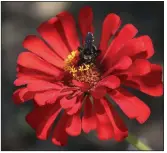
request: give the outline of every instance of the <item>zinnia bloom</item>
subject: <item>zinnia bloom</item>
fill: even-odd
[[[72,15],[68,12],[61,13],[40,25],[37,29],[39,36],[31,35],[27,36],[23,42],[23,46],[27,51],[21,53],[18,58],[17,63],[17,78],[14,83],[17,86],[23,86],[14,92],[13,96],[15,103],[19,104],[32,99],[34,103],[34,109],[26,116],[26,120],[31,127],[36,130],[36,134],[38,138],[43,140],[47,139],[52,130],[52,126],[56,118],[61,116],[53,130],[52,137],[52,142],[57,145],[64,145],[67,143],[68,135],[73,136],[78,136],[82,130],[87,134],[92,130],[96,130],[98,138],[102,140],[107,140],[113,138],[119,142],[128,136],[128,130],[116,111],[106,98],[107,93],[130,119],[135,119],[140,123],[144,123],[148,118],[150,114],[150,109],[144,102],[124,88],[128,87],[136,89],[151,96],[160,96],[163,94],[162,75],[162,69],[160,65],[150,63],[148,60],[154,54],[154,50],[152,42],[149,36],[145,35],[139,37],[135,37],[138,31],[132,24],[126,24],[120,30],[121,21],[119,16],[112,13],[107,15],[102,25],[100,44],[97,49],[93,42],[94,38],[93,15],[91,7],[85,7],[80,10],[78,20],[80,30],[82,37],[82,43],[80,43],[76,28],[76,24]],[[110,44],[111,37],[112,40]]]

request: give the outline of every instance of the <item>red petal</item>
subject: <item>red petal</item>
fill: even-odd
[[[119,51],[114,58],[117,59],[119,59],[123,56],[129,56],[135,60],[135,59],[140,58],[144,58],[148,59],[149,58],[154,54],[154,50],[152,42],[149,36],[140,36],[142,37],[134,38],[130,40],[126,43],[122,47]]]
[[[49,114],[44,114],[46,115],[44,119],[40,125],[38,127],[36,133],[37,133],[37,137],[40,139],[45,140],[47,139],[51,130],[51,128],[55,120],[59,113],[60,113],[61,109],[59,104],[56,105],[58,106],[53,106],[56,107],[49,111]],[[43,113],[45,113],[44,111]]]
[[[42,106],[43,107],[39,107],[33,108],[35,109],[26,116],[26,120],[31,127],[35,129],[37,134],[38,138],[43,139],[47,139],[48,135],[49,135],[50,129],[53,123],[53,122],[57,116],[60,111],[60,106],[57,102],[56,106],[55,104]]]
[[[97,120],[97,124],[96,129],[98,138],[101,140],[107,140],[112,138],[113,136],[113,128],[109,119],[103,106],[99,100],[95,100],[94,102],[94,106],[96,114]]]
[[[83,92],[88,90],[90,87],[88,83],[80,82],[76,80],[72,80],[73,85],[75,85],[77,87],[81,88],[81,89]]]
[[[113,89],[118,88],[120,86],[120,82],[119,78],[113,75],[111,75],[109,76],[104,78],[100,81],[98,83],[96,87],[104,86],[105,87]]]
[[[70,13],[66,12],[64,12],[57,15],[57,16],[61,23],[65,32],[65,36],[66,36],[68,42],[72,52],[73,49],[74,50],[76,50],[80,45],[76,29],[76,25],[75,21],[73,17]]]
[[[108,116],[113,128],[114,134],[114,136],[115,140],[120,141],[121,141],[126,137],[128,136],[128,130],[122,120],[119,116],[117,112],[114,110],[112,106],[108,104],[108,103],[105,99],[101,99],[101,104],[103,105],[104,109],[106,112],[107,116]]]
[[[143,41],[140,41],[142,40],[138,38],[134,38],[128,41],[123,45],[115,56],[114,58],[117,60],[124,56],[128,56],[132,57],[141,53],[144,53],[146,49],[146,48]]]
[[[144,42],[146,55],[146,59],[150,59],[148,58],[152,57],[153,53],[154,55],[154,50],[151,38],[150,37],[146,35],[147,36],[142,36],[138,38],[140,40]]]
[[[47,74],[54,75],[52,76],[58,77],[58,79],[62,77],[62,72],[57,68],[45,62],[45,61],[38,57],[36,55],[29,52],[24,52],[20,54],[18,58],[17,63],[18,64],[24,67],[36,70],[43,72]]]
[[[54,89],[59,91],[60,90],[62,89],[62,86],[56,83],[54,84],[46,81],[40,80],[34,80],[36,81],[31,81],[28,85],[27,87],[29,91],[39,91],[50,90]]]
[[[32,75],[28,75],[24,74],[26,75],[20,75],[19,78],[18,78],[14,81],[14,85],[17,86],[25,85],[29,83],[33,83],[37,81],[45,81],[45,80],[49,82],[52,81],[54,81],[52,79],[54,78],[48,78],[44,76],[41,76],[41,79],[39,78],[34,77],[37,75],[32,76],[34,75],[30,76]],[[44,80],[41,80],[42,79]],[[54,80],[55,81],[55,78]]]
[[[93,15],[92,8],[90,7],[85,7],[80,10],[78,19],[81,32],[82,36],[83,44],[85,39],[85,38],[88,32],[92,32],[92,33],[94,32],[93,21]]]
[[[40,106],[48,104],[54,104],[52,103],[56,102],[57,97],[58,95],[56,90],[48,90],[50,91],[46,91],[42,93],[36,93],[34,97],[35,102]]]
[[[74,105],[70,108],[66,110],[66,112],[68,115],[72,115],[78,112],[80,109],[82,105],[83,100],[83,96],[82,94],[79,98],[78,96],[77,102],[74,104],[76,105]]]
[[[39,26],[37,30],[44,39],[53,49],[57,54],[58,55],[63,59],[64,59],[68,56],[69,52],[69,51],[65,43],[65,39],[64,41],[61,37],[61,35],[64,35],[64,32],[63,31],[59,31],[59,29],[60,25],[61,27],[60,22],[57,17],[55,17],[49,20],[50,21],[45,22]],[[63,33],[60,33],[61,32]]]
[[[31,76],[27,75],[23,75],[21,76],[14,81],[14,85],[17,86],[25,85],[30,83],[34,83],[40,81],[44,82],[43,81],[45,82],[45,80],[41,80]]]
[[[80,115],[78,112],[77,114],[70,116],[69,117],[66,127],[66,131],[69,135],[74,136],[78,136],[81,132],[81,122]]]
[[[137,121],[142,124],[143,123],[147,120],[150,115],[150,110],[148,106],[142,101],[124,89],[123,88],[119,88],[121,89],[118,89],[116,93],[115,92],[111,92],[110,94],[111,98],[115,101],[126,115],[131,119],[137,118],[136,119]]]
[[[105,77],[113,72],[113,71],[118,70],[125,70],[129,68],[131,66],[132,62],[131,58],[127,56],[124,56],[122,57],[110,68],[104,73],[102,77]]]
[[[27,90],[29,89],[26,88],[21,88],[17,90],[13,93],[13,99],[15,104],[19,104],[29,100],[33,99],[34,95],[34,93]]]
[[[91,90],[91,95],[96,99],[104,98],[102,97],[105,96],[107,91],[107,89],[108,88],[104,87],[100,86],[102,87],[97,87],[93,90]]]
[[[127,73],[129,74],[127,75],[140,76],[145,75],[151,71],[151,63],[150,65],[149,61],[142,59],[136,59],[131,66],[126,72]]]
[[[152,64],[151,65],[151,72],[143,76],[138,76],[134,77],[129,76],[128,79],[123,82],[124,85],[137,89],[143,92],[152,96],[162,96],[163,92],[162,75],[162,67],[160,65]]]
[[[62,146],[66,145],[67,144],[68,136],[65,130],[66,125],[68,118],[68,116],[64,113],[60,120],[58,122],[53,132],[52,141],[55,145]]]
[[[88,133],[92,130],[96,129],[96,118],[95,114],[94,109],[89,98],[90,97],[87,97],[85,103],[84,109],[84,113],[82,119],[82,128],[85,133]]]
[[[114,63],[114,59],[113,57],[117,54],[119,50],[122,46],[123,45],[129,40],[133,38],[136,34],[137,33],[137,29],[132,25],[130,24],[128,24],[124,26],[121,30],[118,35],[112,42],[106,52],[101,61],[101,65],[104,61],[105,66],[108,68],[110,67],[111,63]]]
[[[17,86],[19,86],[27,84],[32,81],[36,80],[38,79],[27,76],[23,76],[18,78],[14,81],[14,85]]]
[[[18,85],[23,83],[28,79],[32,79],[30,80],[34,79],[33,80],[37,79],[42,80],[52,81],[56,81],[56,78],[53,76],[43,73],[42,72],[27,68],[25,68],[19,65],[17,65],[17,74],[18,80],[16,81]]]
[[[98,139],[103,140],[108,140],[112,138],[113,138],[113,129],[111,125],[109,124],[101,124],[98,120],[97,122],[97,129],[96,129],[98,136],[97,134],[98,138]]]
[[[36,54],[40,57],[47,61],[47,62],[52,64],[57,67],[62,68],[63,68],[64,64],[63,60],[54,53],[45,43],[36,36],[34,35],[30,35],[26,37],[23,43],[24,48],[25,48],[31,51]]]
[[[99,48],[104,54],[107,49],[110,38],[114,35],[120,26],[121,22],[120,17],[115,14],[111,13],[112,14],[109,14],[106,16],[104,21],[103,22],[102,28],[101,37]]]
[[[70,108],[74,106],[77,100],[77,97],[74,97],[70,99],[68,99],[65,97],[63,97],[60,101],[60,103],[61,107],[65,109]]]
[[[33,129],[37,129],[37,128],[43,120],[47,113],[48,114],[50,112],[54,105],[53,104],[51,105],[47,105],[40,107],[35,107],[32,112],[31,112],[26,116],[26,120],[28,123]]]

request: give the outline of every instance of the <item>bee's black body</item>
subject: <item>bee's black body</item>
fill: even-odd
[[[90,32],[89,31],[86,37],[85,42],[83,49],[82,47],[78,47],[78,49],[80,53],[79,58],[80,58],[79,60],[78,65],[87,64],[95,63],[97,56],[100,54],[100,50],[97,50],[96,46],[93,44],[94,40],[93,34]]]

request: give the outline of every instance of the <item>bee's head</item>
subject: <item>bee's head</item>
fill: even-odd
[[[91,50],[94,40],[94,38],[93,33],[89,32],[88,32],[86,36],[85,41],[84,48],[87,48]]]
[[[86,38],[85,39],[85,43],[93,43],[94,41],[94,37],[92,32],[88,32]]]

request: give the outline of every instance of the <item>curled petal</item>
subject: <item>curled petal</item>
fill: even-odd
[[[77,97],[74,97],[70,99],[66,98],[68,97],[63,97],[60,101],[60,103],[61,107],[65,109],[70,108],[75,105],[76,101],[77,101]]]
[[[86,83],[80,82],[76,80],[72,80],[72,82],[75,86],[80,88],[83,92],[88,90],[90,87],[88,83]]]
[[[18,89],[14,92],[12,97],[15,103],[15,104],[19,104],[29,100],[33,99],[34,95],[34,93],[29,91],[27,88],[21,88],[19,89]]]
[[[104,78],[100,81],[98,83],[96,87],[104,86],[105,87],[112,89],[118,88],[120,85],[120,81],[118,77],[113,75],[111,75],[109,76]]]
[[[126,70],[132,65],[132,61],[130,57],[126,56],[121,57],[111,68],[110,68],[104,73],[102,77],[106,77],[108,75],[112,73],[114,74],[115,71],[115,74],[118,70],[119,72],[125,70]]]
[[[54,90],[48,90],[50,91],[45,91],[41,93],[36,93],[34,97],[35,102],[40,106],[48,104],[52,104],[56,102],[58,95],[59,97],[58,91]]]
[[[128,56],[132,58],[133,60],[140,59],[148,59],[154,54],[154,50],[152,42],[149,36],[145,35],[140,37],[134,38],[130,40],[122,46],[118,52],[113,58],[115,60],[117,60],[124,56]]]
[[[107,88],[102,86],[98,87],[97,87],[93,90],[91,90],[91,94],[95,99],[99,99],[104,97],[105,96],[107,92]]]
[[[83,100],[83,95],[82,95],[78,97],[76,103],[70,108],[66,109],[66,113],[69,115],[72,115],[78,112],[81,108]]]
[[[117,112],[116,112],[112,106],[113,105],[109,105],[107,101],[105,99],[101,99],[101,103],[103,106],[106,112],[107,116],[108,116],[111,123],[113,127],[114,135],[115,140],[120,141],[121,141],[126,137],[128,136],[128,130],[122,120],[119,116]]]
[[[125,73],[129,74],[127,75],[140,76],[145,75],[151,71],[151,64],[149,63],[150,62],[144,59],[136,59],[131,66]]]
[[[153,56],[151,55],[154,55],[154,50],[151,38],[149,36],[145,35],[146,36],[142,36],[138,38],[139,40],[143,41],[143,42],[145,46],[145,54],[146,52],[145,58],[148,59]]]
[[[78,136],[81,132],[81,123],[80,114],[78,113],[76,114],[75,114],[71,116],[70,115],[65,129],[68,134],[72,136]]]
[[[143,123],[147,120],[150,115],[150,110],[148,106],[142,101],[124,89],[122,88],[119,89],[115,92],[110,92],[110,95],[113,100],[117,103],[122,110],[130,119],[134,119],[135,118],[138,122],[142,124]]]
[[[149,36],[145,35],[140,37],[134,38],[130,40],[122,46],[116,55],[115,55],[114,59],[117,60],[124,56],[128,56],[132,58],[134,60],[138,59],[139,58],[143,59],[147,59],[151,57],[154,53],[154,50],[152,42]]]
[[[127,76],[129,77],[125,80],[123,82],[124,85],[137,89],[143,92],[152,96],[161,96],[163,93],[162,75],[162,67],[160,65],[152,64],[151,65],[151,71],[145,75],[141,76]]]

